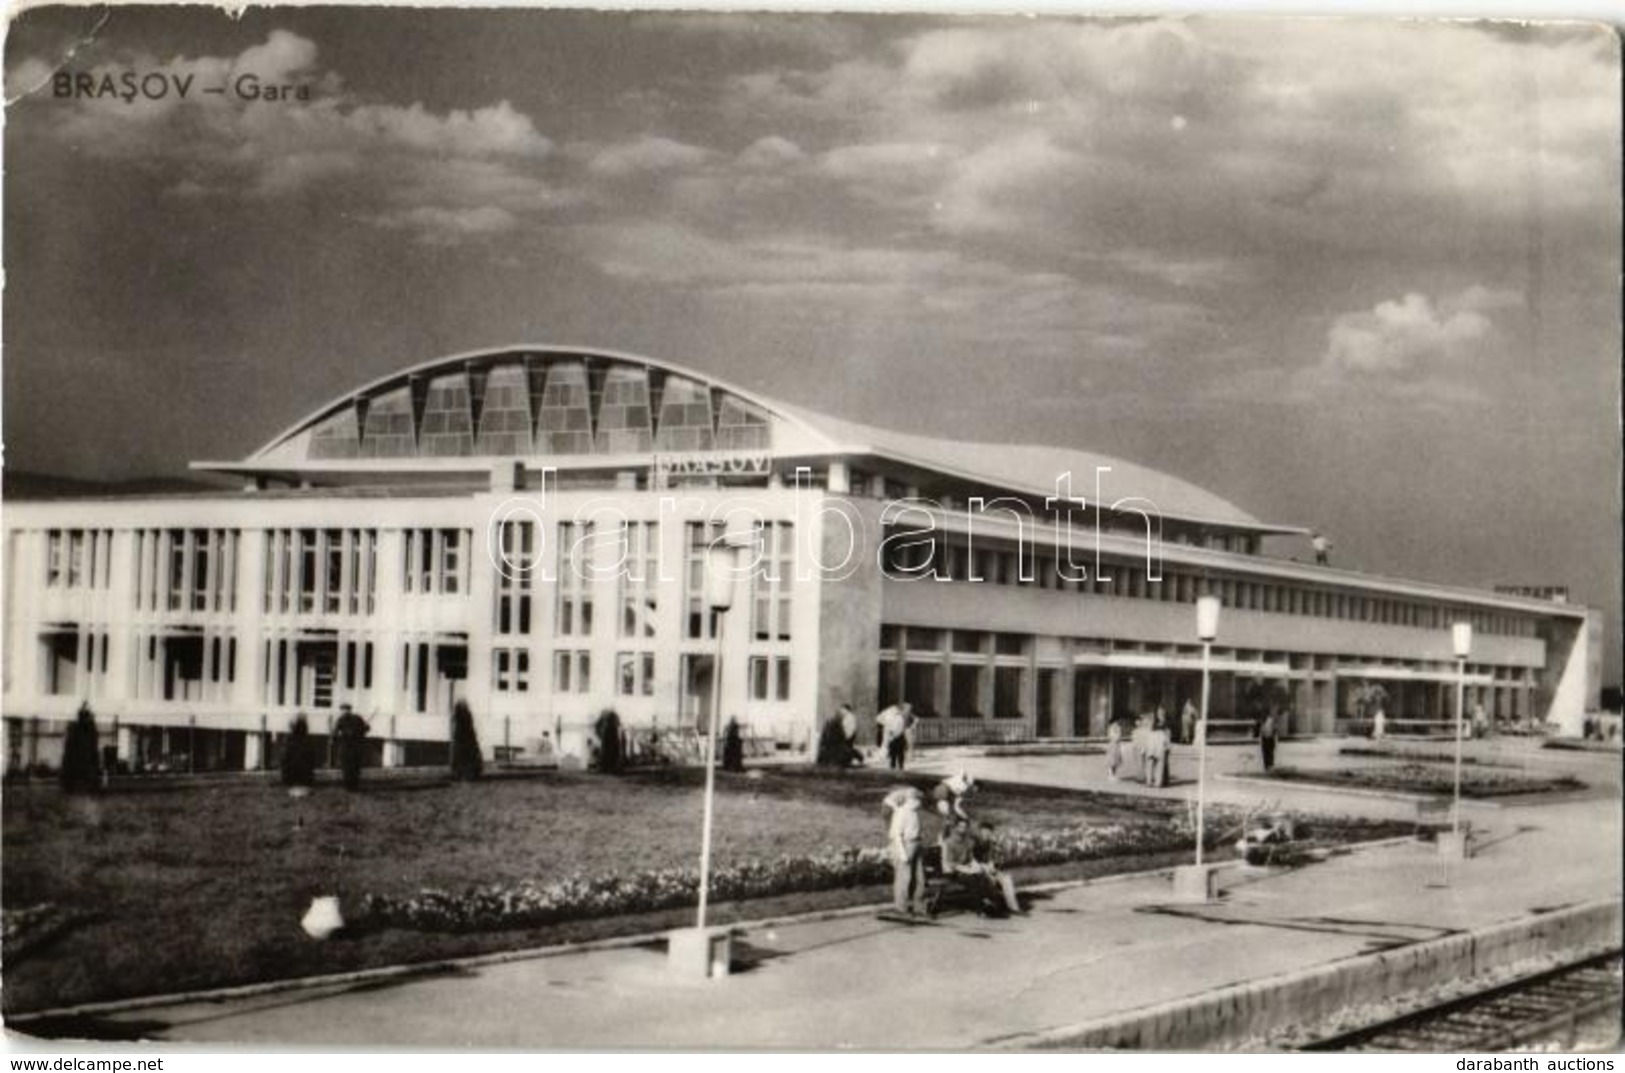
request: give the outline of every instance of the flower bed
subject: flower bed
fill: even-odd
[[[641,871],[622,875],[570,876],[560,880],[486,885],[459,893],[429,888],[408,896],[368,895],[363,904],[362,925],[370,928],[393,927],[452,932],[486,931],[554,924],[563,921],[684,907],[697,903],[700,876],[695,868]],[[884,848],[861,848],[811,855],[792,855],[727,863],[712,870],[710,895],[714,901],[734,901],[794,893],[889,883],[893,868]],[[1034,866],[1166,852],[1189,846],[1193,833],[1182,815],[1166,823],[1084,825],[1067,831],[1007,832],[997,835],[995,856],[1007,866]],[[1207,841],[1216,845],[1223,836],[1216,822]]]
[[[1276,780],[1425,794],[1452,794],[1455,786],[1453,769],[1441,765],[1410,762],[1356,769],[1307,769],[1288,767],[1277,767],[1263,777]],[[1462,772],[1461,792],[1464,797],[1482,798],[1551,792],[1565,792],[1583,789],[1585,784],[1572,776],[1535,776],[1480,768]]]
[[[1403,748],[1387,748],[1379,746],[1345,746],[1338,749],[1338,755],[1381,759],[1412,763],[1436,763],[1453,764],[1456,760],[1453,752],[1441,750],[1425,751],[1414,751]],[[1495,761],[1467,756],[1462,756],[1462,765],[1467,766],[1520,769],[1519,765],[1502,761]]]

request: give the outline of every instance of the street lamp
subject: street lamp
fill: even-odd
[[[713,820],[716,741],[722,694],[722,659],[726,613],[732,606],[741,556],[748,546],[744,539],[730,534],[722,537],[707,548],[705,560],[706,577],[705,592],[706,604],[716,617],[716,649],[712,671],[712,697],[705,751],[705,785],[697,929],[705,929],[708,904],[711,843]]]
[[[1196,605],[1198,638],[1202,643],[1202,695],[1198,727],[1198,800],[1195,863],[1199,869],[1203,863],[1205,826],[1205,759],[1209,717],[1211,648],[1218,631],[1221,603],[1217,596],[1207,595],[1199,598]]]
[[[1469,622],[1455,622],[1451,629],[1453,651],[1457,664],[1456,699],[1456,739],[1453,806],[1452,813],[1452,853],[1462,850],[1460,826],[1461,785],[1464,718],[1464,696],[1466,677],[1466,663],[1471,653],[1473,628]]]

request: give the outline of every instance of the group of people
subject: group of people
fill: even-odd
[[[1140,716],[1130,733],[1128,743],[1124,742],[1124,721],[1114,720],[1108,725],[1106,762],[1108,778],[1117,782],[1125,776],[1121,773],[1133,767],[1137,758],[1141,781],[1146,785],[1161,788],[1169,785],[1172,738],[1163,709],[1159,707],[1154,713]]]
[[[976,895],[980,911],[996,914],[1023,912],[1012,877],[1000,870],[992,859],[993,827],[985,822],[974,822],[964,806],[976,786],[974,779],[962,771],[940,781],[930,794],[941,825],[938,843],[942,874],[962,882]],[[888,793],[882,804],[890,813],[888,849],[893,866],[893,911],[911,918],[931,915],[927,899],[926,854],[922,816],[926,796],[915,786],[902,786]]]
[[[863,750],[859,743],[859,725],[857,716],[850,704],[843,702],[821,728],[815,761],[821,766],[843,768],[864,763]],[[889,706],[878,713],[875,719],[875,745],[880,755],[884,756],[889,770],[904,771],[917,719],[909,703],[901,702]]]
[[[1147,786],[1165,788],[1171,783],[1170,760],[1175,728],[1171,727],[1164,708],[1158,706],[1153,712],[1141,715],[1134,723],[1125,743],[1125,721],[1114,720],[1108,725],[1106,763],[1109,780],[1118,781],[1125,777],[1123,773],[1138,766],[1141,780]],[[1279,736],[1279,726],[1276,714],[1270,710],[1259,721],[1256,727],[1263,769],[1267,772],[1273,769]],[[1193,704],[1187,700],[1179,721],[1177,740],[1183,744],[1192,744],[1200,733],[1200,718]],[[1381,727],[1382,714],[1379,710],[1377,726]]]

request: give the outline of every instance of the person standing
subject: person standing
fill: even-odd
[[[1182,744],[1190,744],[1194,742],[1195,725],[1199,715],[1198,711],[1193,701],[1187,697],[1182,708],[1180,718],[1180,732],[1179,737]]]
[[[1317,565],[1329,565],[1329,555],[1333,545],[1331,541],[1320,531],[1316,530],[1312,534],[1311,542],[1315,555]]]
[[[880,727],[881,743],[891,770],[904,771],[908,746],[909,717],[911,713],[911,705],[905,702],[888,707],[876,717]]]
[[[354,712],[349,703],[341,706],[341,714],[334,724],[333,733],[336,738],[343,784],[346,790],[355,791],[359,789],[364,756],[364,743],[370,728],[369,724]]]
[[[848,703],[844,701],[838,706],[838,712],[842,734],[845,741],[845,752],[843,766],[861,761],[857,743],[858,725],[856,714]]]
[[[1278,731],[1274,712],[1266,715],[1260,726],[1259,737],[1263,768],[1264,772],[1268,772],[1273,768]]]
[[[1114,719],[1108,724],[1106,758],[1107,773],[1110,781],[1118,781],[1118,770],[1122,763],[1122,727],[1120,722]]]
[[[925,900],[926,880],[921,834],[920,808],[924,800],[918,790],[911,787],[887,796],[887,804],[892,806],[888,848],[894,868],[893,903],[896,912],[908,916],[929,915]]]

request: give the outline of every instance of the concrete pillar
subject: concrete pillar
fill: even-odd
[[[389,718],[387,737],[383,747],[382,765],[386,768],[395,768],[404,766],[405,760],[405,744],[397,739],[396,718],[392,714]]]
[[[251,730],[245,732],[244,747],[244,771],[260,771],[264,767],[265,755],[265,739],[263,733]]]

